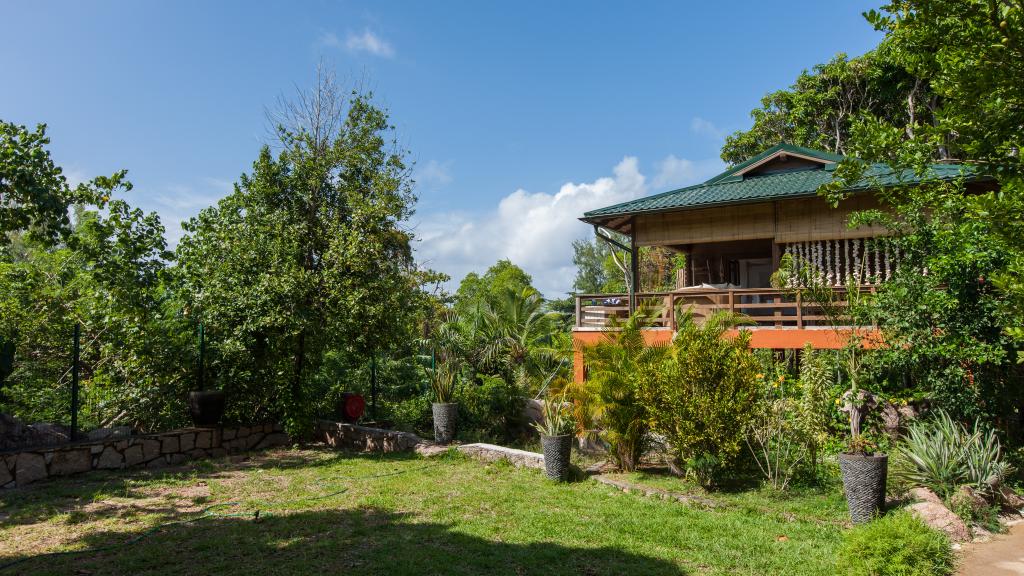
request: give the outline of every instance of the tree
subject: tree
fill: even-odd
[[[132,425],[144,429],[181,425],[185,422],[184,388],[192,363],[182,363],[189,331],[178,316],[173,298],[162,282],[166,258],[163,229],[156,214],[146,214],[117,198],[109,202],[105,213],[78,207],[65,245],[47,246],[41,241],[26,241],[18,258],[0,259],[0,339],[10,343],[15,353],[0,404],[0,411],[10,412],[30,421],[67,422],[72,332],[77,323],[81,328],[81,392],[84,408],[78,420],[82,426]]]
[[[261,150],[250,174],[243,174],[233,193],[189,222],[177,253],[183,293],[197,318],[207,325],[217,356],[213,368],[236,399],[235,410],[250,415],[284,416],[293,432],[310,426],[313,413],[323,408],[337,382],[318,378],[327,353],[342,353],[357,365],[402,343],[415,343],[416,319],[427,307],[428,296],[420,287],[439,278],[415,267],[410,246],[411,235],[401,225],[412,213],[414,198],[403,153],[387,139],[392,130],[387,113],[373,104],[371,94],[342,93],[331,75],[321,72],[313,89],[284,104],[274,118],[280,151],[275,156],[268,145]]]
[[[926,79],[907,70],[892,59],[888,51],[878,50],[852,59],[841,53],[827,63],[815,65],[811,71],[803,71],[790,88],[770,93],[762,98],[760,107],[750,112],[754,122],[749,130],[736,132],[727,138],[721,153],[722,159],[731,164],[738,164],[781,142],[844,154],[848,153],[851,130],[858,117],[866,113],[903,125],[930,121],[936,102],[929,83]]]
[[[487,306],[495,304],[504,297],[507,292],[520,293],[524,290],[540,294],[532,285],[532,277],[519,267],[507,259],[501,259],[493,265],[481,276],[474,272],[467,274],[460,283],[455,295],[454,309],[463,315],[470,315]]]
[[[80,184],[73,188],[69,184],[60,167],[55,165],[47,148],[50,142],[46,134],[46,124],[39,124],[33,132],[24,127],[0,120],[0,248],[10,245],[12,233],[27,233],[31,240],[53,243],[70,232],[69,208],[75,203],[103,205],[118,188],[130,189],[131,185],[125,179],[125,171],[119,172],[109,177],[98,177],[87,183]]]
[[[630,271],[630,256],[628,252],[612,248],[607,242],[595,237],[590,240],[577,240],[573,242],[574,255],[573,262],[578,267],[573,289],[579,294],[622,293],[627,291]],[[685,266],[685,256],[660,247],[640,247],[639,254],[640,285],[642,290],[660,291],[674,289],[676,285],[676,273]]]

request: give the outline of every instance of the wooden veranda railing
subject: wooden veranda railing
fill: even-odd
[[[699,322],[717,311],[727,311],[748,316],[756,326],[781,328],[786,327],[803,328],[828,325],[828,319],[823,313],[821,306],[812,302],[805,302],[800,292],[789,293],[773,289],[749,288],[740,288],[727,290],[711,289],[687,290],[675,292],[650,292],[637,294],[637,307],[650,310],[654,314],[652,326],[676,329],[677,315],[689,313]],[[626,320],[629,315],[629,294],[583,294],[576,296],[576,327],[584,329],[603,329]],[[835,295],[842,300],[833,303],[838,306],[845,306],[845,288],[835,288]],[[862,291],[871,291],[874,287],[864,286]]]

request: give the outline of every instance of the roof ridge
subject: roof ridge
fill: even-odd
[[[729,177],[755,164],[780,152],[788,152],[802,155],[825,161],[827,163],[837,163],[847,158],[845,156],[824,151],[800,146],[783,141],[756,155],[744,161],[729,168],[720,174],[706,181],[705,184],[713,184]]]

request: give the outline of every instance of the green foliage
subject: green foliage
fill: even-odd
[[[1011,2],[932,0],[897,0],[867,14],[868,22],[887,35],[876,52],[929,86],[933,96],[927,100],[927,118],[909,114],[901,118],[863,112],[851,129],[849,151],[865,160],[886,162],[901,171],[927,176],[929,163],[936,159],[959,159],[974,173],[988,175],[998,184],[998,191],[954,181],[887,190],[882,198],[891,210],[860,214],[853,223],[876,222],[897,231],[891,247],[902,255],[896,278],[878,296],[879,317],[884,318],[885,340],[893,344],[877,357],[876,376],[892,394],[927,397],[960,419],[1006,420],[1021,401],[1020,375],[1010,371],[1020,344],[1010,340],[1024,334],[1020,323],[1024,309],[1024,226],[1024,196],[1021,124],[1024,120],[1024,88],[1018,79],[1024,72],[1022,10]],[[837,182],[826,194],[862,176],[862,164],[850,161],[837,167]]]
[[[10,245],[15,234],[25,234],[27,240],[44,245],[51,245],[71,233],[71,223],[68,212],[74,204],[89,204],[103,207],[114,192],[123,188],[130,191],[132,185],[124,179],[126,172],[120,171],[109,177],[99,177],[71,188],[61,168],[55,165],[47,148],[50,143],[45,124],[39,124],[33,132],[24,127],[0,120],[0,248]]]
[[[829,438],[832,411],[834,407],[830,401],[833,361],[827,353],[813,350],[809,345],[801,352],[799,378],[794,378],[790,368],[795,357],[790,351],[779,357],[773,350],[756,350],[755,354],[760,362],[759,393],[752,418],[748,424],[746,442],[758,468],[772,487],[781,490],[786,489],[794,477],[804,469],[811,477],[818,478],[818,458],[822,448]]]
[[[68,423],[73,330],[76,323],[81,325],[81,394],[83,410],[79,420],[83,428],[127,424],[145,429],[183,425],[188,414],[184,403],[187,381],[194,363],[189,342],[195,326],[183,319],[172,291],[164,283],[166,257],[163,228],[155,214],[145,214],[119,199],[105,201],[105,213],[78,206],[72,226],[61,245],[25,237],[16,250],[0,255],[0,337],[14,352],[0,400],[0,409],[27,421]]]
[[[915,422],[911,425],[905,438],[897,445],[894,455],[891,474],[895,482],[907,485],[927,487],[947,500],[962,485],[968,485],[984,494],[994,494],[1006,478],[1012,473],[1012,469],[1003,457],[1001,445],[994,430],[981,428],[977,422],[972,430],[968,430],[961,424],[955,421],[944,411],[939,410],[931,420]]]
[[[609,444],[611,457],[620,469],[630,471],[635,470],[648,443],[650,414],[639,396],[640,387],[658,374],[667,350],[665,346],[648,346],[643,339],[642,328],[646,320],[641,312],[630,317],[619,330],[605,333],[606,340],[588,348],[584,356],[588,377],[582,387],[575,388],[573,394],[578,413],[577,420],[586,430],[599,429],[601,438]]]
[[[374,105],[370,95],[343,96],[329,79],[322,79],[311,94],[300,94],[295,104],[285,108],[277,131],[282,150],[274,156],[269,147],[262,148],[250,174],[243,175],[232,193],[184,225],[187,232],[178,247],[176,276],[191,314],[206,325],[210,336],[211,372],[227,391],[232,411],[253,417],[284,418],[293,432],[307,429],[337,386],[337,382],[318,377],[330,354],[346,356],[341,364],[362,365],[375,355],[411,355],[417,324],[430,308],[430,296],[420,287],[440,278],[417,268],[412,257],[409,234],[401,224],[411,213],[414,200],[402,152],[392,145],[388,113]]]
[[[495,292],[486,300],[481,300],[472,305],[460,305],[459,296],[452,310],[445,313],[442,320],[422,344],[444,360],[456,361],[465,365],[471,374],[479,373],[499,376],[511,385],[518,386],[524,394],[538,391],[541,381],[553,372],[565,371],[567,367],[567,351],[557,338],[560,318],[558,313],[547,310],[540,294],[528,285],[517,292],[508,287]]]
[[[888,515],[866,524],[852,528],[844,534],[843,542],[837,556],[834,574],[853,576],[943,576],[952,574],[955,562],[955,558],[948,539],[943,533],[933,530],[906,512],[900,511]]]
[[[665,437],[676,457],[685,462],[698,481],[707,486],[715,483],[721,473],[731,466],[742,449],[746,430],[752,419],[758,394],[758,362],[748,347],[749,333],[745,332],[734,338],[724,338],[725,331],[737,323],[738,319],[727,314],[718,314],[698,325],[689,315],[682,318],[672,345],[663,353],[664,361],[653,363],[651,373],[641,372],[636,384],[640,401],[645,408],[652,429]]]
[[[452,403],[455,399],[457,368],[449,362],[443,362],[430,369],[425,369],[428,378],[435,402],[440,403]]]
[[[853,59],[841,53],[827,63],[814,66],[812,70],[802,72],[791,87],[768,94],[762,98],[760,107],[752,111],[753,126],[748,131],[739,131],[727,137],[721,153],[722,159],[731,164],[738,164],[781,142],[844,154],[848,152],[850,136],[856,119],[863,114],[870,114],[895,122],[914,120],[927,122],[930,117],[929,99],[931,95],[928,83],[908,72],[885,51],[873,51]],[[907,102],[918,103],[911,111],[907,109]]]
[[[495,263],[481,276],[473,272],[466,275],[460,283],[455,296],[454,310],[462,316],[470,316],[480,309],[494,305],[509,292],[520,294],[525,291],[538,292],[533,286],[531,276],[509,260],[503,259]]]
[[[533,423],[534,428],[542,435],[547,436],[559,436],[573,433],[574,423],[571,409],[567,404],[565,394],[560,397],[554,397],[543,400],[542,405],[542,421]]]
[[[796,403],[796,426],[807,449],[812,467],[817,467],[817,460],[822,448],[829,438],[834,407],[830,391],[834,384],[835,358],[831,352],[815,350],[809,343],[802,351],[798,384],[799,392]]]
[[[524,405],[524,399],[518,388],[499,377],[480,375],[459,388],[459,436],[465,439],[498,442],[507,442],[515,438],[524,428],[522,417]]]

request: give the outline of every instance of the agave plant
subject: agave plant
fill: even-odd
[[[449,403],[453,402],[456,385],[456,375],[457,371],[452,362],[443,362],[431,369],[425,369],[433,392],[437,403]]]
[[[542,411],[543,421],[532,424],[541,435],[548,436],[559,436],[571,434],[574,428],[574,420],[564,395],[559,398],[550,398],[542,402]]]
[[[896,449],[893,470],[894,479],[913,485],[927,487],[943,497],[949,497],[960,485],[969,485],[983,493],[994,493],[1013,469],[1003,460],[1000,441],[992,429],[982,430],[980,423],[976,421],[971,431],[952,419],[945,411],[939,410],[934,419],[911,425],[907,435]]]

